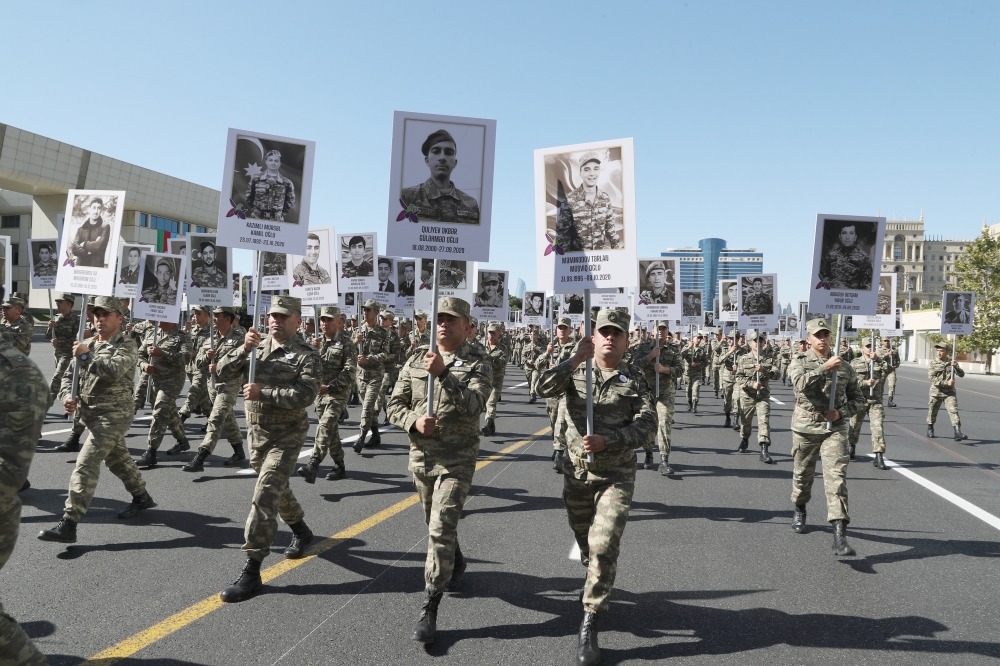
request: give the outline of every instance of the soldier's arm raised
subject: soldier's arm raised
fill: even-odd
[[[318,394],[322,373],[320,356],[314,352],[303,356],[300,371],[295,377],[291,384],[282,386],[266,386],[260,390],[260,401],[269,404],[285,409],[304,409],[313,403]]]
[[[795,387],[796,391],[801,392],[809,388],[821,387],[830,375],[830,372],[822,364],[812,370],[807,370],[801,360],[795,360],[790,366],[788,374]]]
[[[238,371],[245,367],[249,361],[249,352],[245,351],[243,344],[239,344],[227,352],[216,357],[216,374],[220,376],[229,373]]]

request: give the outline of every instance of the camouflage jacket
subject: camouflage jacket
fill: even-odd
[[[427,413],[427,381],[429,374],[424,368],[424,354],[428,348],[421,347],[412,355],[404,366],[386,408],[390,421],[408,433],[410,445],[409,470],[430,477],[462,469],[473,470],[477,461],[479,444],[479,416],[484,411],[492,385],[492,362],[467,343],[463,344],[453,352],[440,352],[448,370],[446,378],[435,380],[432,410],[437,419],[437,430],[433,436],[421,435],[413,426],[418,418]]]
[[[52,328],[47,328],[45,334],[46,339],[54,339],[57,341],[54,347],[54,353],[58,356],[68,355],[72,354],[72,347],[77,338],[79,332],[80,316],[78,312],[72,311],[65,315],[58,315],[55,319],[56,325]]]
[[[692,347],[685,347],[681,354],[682,358],[686,361],[685,369],[685,373],[688,378],[702,376],[707,364],[707,356],[703,347],[699,346]]]
[[[710,347],[712,351],[711,356],[711,362],[713,367],[717,367],[721,365],[722,356],[727,352],[729,346],[725,337],[722,341],[712,339],[710,342]]]
[[[652,367],[652,362],[645,360],[656,344],[653,337],[645,340],[641,340],[629,347],[624,356],[623,360],[627,363],[636,371],[642,373],[648,382],[654,379],[654,373]]]
[[[944,361],[936,359],[931,360],[929,367],[928,374],[931,386],[930,393],[931,397],[940,396],[952,396],[956,395],[955,387],[948,384],[951,379],[951,358]],[[961,367],[956,365],[954,368],[954,373],[956,377],[964,377],[965,373]]]
[[[509,351],[501,337],[496,345],[490,347],[486,347],[486,353],[492,365],[492,371],[494,382],[495,383],[504,377],[506,370],[507,359],[509,355]]]
[[[248,424],[259,424],[300,423],[306,418],[306,410],[317,398],[322,372],[322,361],[320,355],[312,346],[291,338],[272,347],[272,337],[268,335],[263,338],[254,352],[257,357],[254,382],[261,386],[260,400],[246,401],[245,406]],[[250,354],[240,345],[238,353],[248,363]]]
[[[80,364],[78,394],[83,404],[90,408],[110,412],[114,411],[131,418],[134,414],[133,391],[133,376],[137,362],[138,352],[134,342],[119,331],[108,340],[101,342],[97,336],[88,339],[87,344],[92,351],[87,355],[87,361]],[[72,391],[73,372],[75,364],[70,364],[63,376],[59,399],[64,400],[70,396]]]
[[[778,348],[778,356],[779,360],[783,363],[790,363],[792,355],[792,350],[790,345],[783,345]]]
[[[768,401],[770,397],[769,386],[769,380],[774,362],[773,356],[765,351],[761,353],[760,360],[761,369],[759,378],[762,388],[758,391],[752,386],[758,380],[756,368],[757,362],[755,354],[749,352],[740,356],[738,360],[735,375],[735,383],[747,396],[758,401],[762,400]]]
[[[402,346],[402,341],[398,333],[390,329],[385,329],[388,333],[387,357],[384,366],[386,372],[393,371],[399,367],[399,358]]]
[[[187,366],[186,371],[190,373],[201,372],[207,372],[207,367],[204,371],[197,363],[197,357],[204,344],[208,341],[211,328],[208,326],[200,327],[195,325],[192,330],[188,334],[191,340],[192,348],[192,352],[190,361]]]
[[[356,343],[358,347],[358,355],[368,357],[365,365],[358,363],[359,378],[364,381],[381,377],[384,373],[384,365],[389,358],[390,353],[389,346],[389,331],[378,325],[370,327],[365,323],[361,323],[355,334],[355,340],[358,336],[362,337],[360,343]]]
[[[224,337],[215,330],[215,344],[216,354],[215,391],[220,392],[228,392],[241,389],[244,382],[246,360],[247,356],[241,354],[244,343],[246,330],[234,323]],[[211,349],[211,342],[206,340],[197,351],[196,362],[198,367],[201,372],[208,374],[211,363],[207,356],[207,352]]]
[[[219,270],[218,266],[214,265],[210,267],[203,265],[196,267],[191,276],[191,280],[198,285],[199,288],[208,288],[225,289],[227,282],[227,278],[225,272]]]
[[[722,367],[722,377],[724,381],[735,381],[735,374],[739,359],[743,355],[749,353],[749,347],[736,344],[730,344],[720,360]]]
[[[327,386],[328,395],[335,398],[347,398],[356,376],[358,351],[350,336],[342,331],[338,331],[331,339],[322,335],[319,352],[322,362],[322,372],[321,385]]]
[[[426,326],[422,334],[415,328],[407,333],[403,351],[407,359],[418,348],[422,346],[429,346],[430,342],[430,328]]]
[[[554,350],[551,356],[544,351],[535,361],[535,366],[538,370],[542,371],[560,364],[572,357],[576,350],[577,343],[571,339],[565,344],[560,344],[557,339],[554,343]]]
[[[822,434],[826,432],[825,411],[829,409],[832,374],[823,367],[828,358],[820,357],[813,348],[791,363],[788,374],[795,388],[795,405],[791,422],[791,431],[807,434]],[[834,404],[835,408],[840,412],[841,419],[832,424],[835,429],[845,429],[847,421],[865,405],[865,397],[860,390],[856,373],[849,364],[843,363],[837,372],[836,398]]]
[[[31,341],[33,334],[33,324],[26,316],[22,315],[17,322],[6,322],[0,325],[0,339],[4,339],[9,342],[22,353],[26,355],[30,355]]]
[[[543,355],[548,344],[543,344],[540,336],[537,342],[533,342],[529,341],[525,346],[522,360],[525,366],[529,368],[536,368],[536,361]]]
[[[851,361],[851,365],[858,377],[859,386],[863,395],[867,400],[868,404],[882,403],[885,380],[888,374],[886,370],[887,365],[885,358],[877,355],[871,362],[862,355]],[[870,387],[866,385],[872,374],[875,381],[874,386]]]
[[[401,195],[402,200],[408,207],[412,207],[419,220],[472,224],[479,224],[480,212],[478,202],[472,197],[466,194],[453,185],[451,191],[447,193],[441,191],[431,178],[417,186],[403,188]]]
[[[566,438],[574,475],[578,479],[586,479],[589,473],[598,477],[634,478],[636,465],[635,449],[656,435],[657,419],[651,394],[643,376],[622,361],[615,370],[603,370],[593,365],[593,409],[594,431],[605,438],[607,449],[594,454],[594,463],[587,462],[587,454],[583,447],[583,436],[587,431],[586,386],[586,372],[584,363],[574,371],[571,361],[566,361],[542,373],[538,383],[539,395],[546,398],[556,398],[564,395],[567,414]]]
[[[619,247],[620,238],[615,222],[615,215],[609,195],[598,188],[592,203],[587,201],[584,186],[580,186],[566,195],[557,212],[557,224],[556,233],[564,250],[569,251],[612,249]]]
[[[152,375],[154,388],[169,393],[179,393],[183,387],[186,369],[192,357],[193,349],[190,335],[178,326],[168,333],[157,328],[148,328],[142,344],[138,348],[139,367],[145,378],[147,367],[151,366],[155,368]],[[148,353],[151,345],[161,349],[162,355],[154,358]],[[154,345],[154,331],[157,333]]]
[[[43,420],[50,402],[47,384],[36,364],[6,341],[0,340],[0,513],[8,513],[25,478],[38,441],[40,437]],[[6,557],[0,552],[0,567]]]
[[[148,330],[155,325],[148,320],[141,320],[134,323],[131,331],[125,334],[135,342],[137,346],[141,344],[145,336],[147,330]]]
[[[291,180],[281,174],[273,175],[266,172],[252,176],[246,191],[245,198],[254,218],[261,219],[283,221],[285,215],[295,205],[295,192],[294,185]]]
[[[892,374],[901,363],[898,351],[894,349],[888,350],[883,347],[878,349],[878,354],[885,359],[885,370],[886,374]]]

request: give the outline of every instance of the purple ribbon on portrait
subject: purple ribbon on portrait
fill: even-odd
[[[819,278],[819,282],[814,289],[825,289],[830,290],[831,286],[824,277],[820,273]]]
[[[68,250],[66,253],[67,258],[64,260],[63,266],[69,265],[75,268],[75,259]]]
[[[419,285],[419,290],[423,290],[426,289],[431,290],[432,286],[422,282],[420,286]]]
[[[33,273],[33,277],[41,277],[39,273],[38,274],[37,271]]]
[[[292,287],[299,287],[304,286],[303,283],[293,279]]]
[[[139,302],[150,302],[143,296],[139,298]]]
[[[397,222],[406,219],[413,223],[418,223],[418,218],[415,212],[415,208],[412,204],[408,205],[401,199],[399,201],[400,205],[403,209],[398,215],[396,219]]]
[[[543,256],[547,256],[554,251],[559,255],[564,255],[564,250],[557,241],[557,237],[552,236],[546,232],[545,236],[549,243],[549,244],[545,250]]]
[[[237,204],[230,198],[230,203],[233,208],[227,213],[226,217],[231,217],[235,215],[240,219],[246,220],[243,204]]]
[[[193,287],[201,289],[199,288],[201,288],[199,284],[195,281],[193,279],[190,286]]]

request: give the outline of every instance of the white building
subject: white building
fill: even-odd
[[[898,272],[898,296],[901,300],[904,310],[919,310],[923,305],[940,302],[942,291],[954,289],[956,281],[951,272],[958,257],[962,255],[971,239],[946,239],[940,236],[925,236],[924,219],[922,213],[919,220],[887,220],[882,272]]]

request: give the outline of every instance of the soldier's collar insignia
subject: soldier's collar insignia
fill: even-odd
[[[460,360],[456,360],[454,363],[454,366],[457,367],[461,367],[463,364],[464,363]]]
[[[620,375],[619,376],[619,381],[623,383],[626,383],[628,380],[626,376],[622,374]]]
[[[287,353],[285,356],[285,358],[290,360],[294,358],[296,354],[292,353]]]

